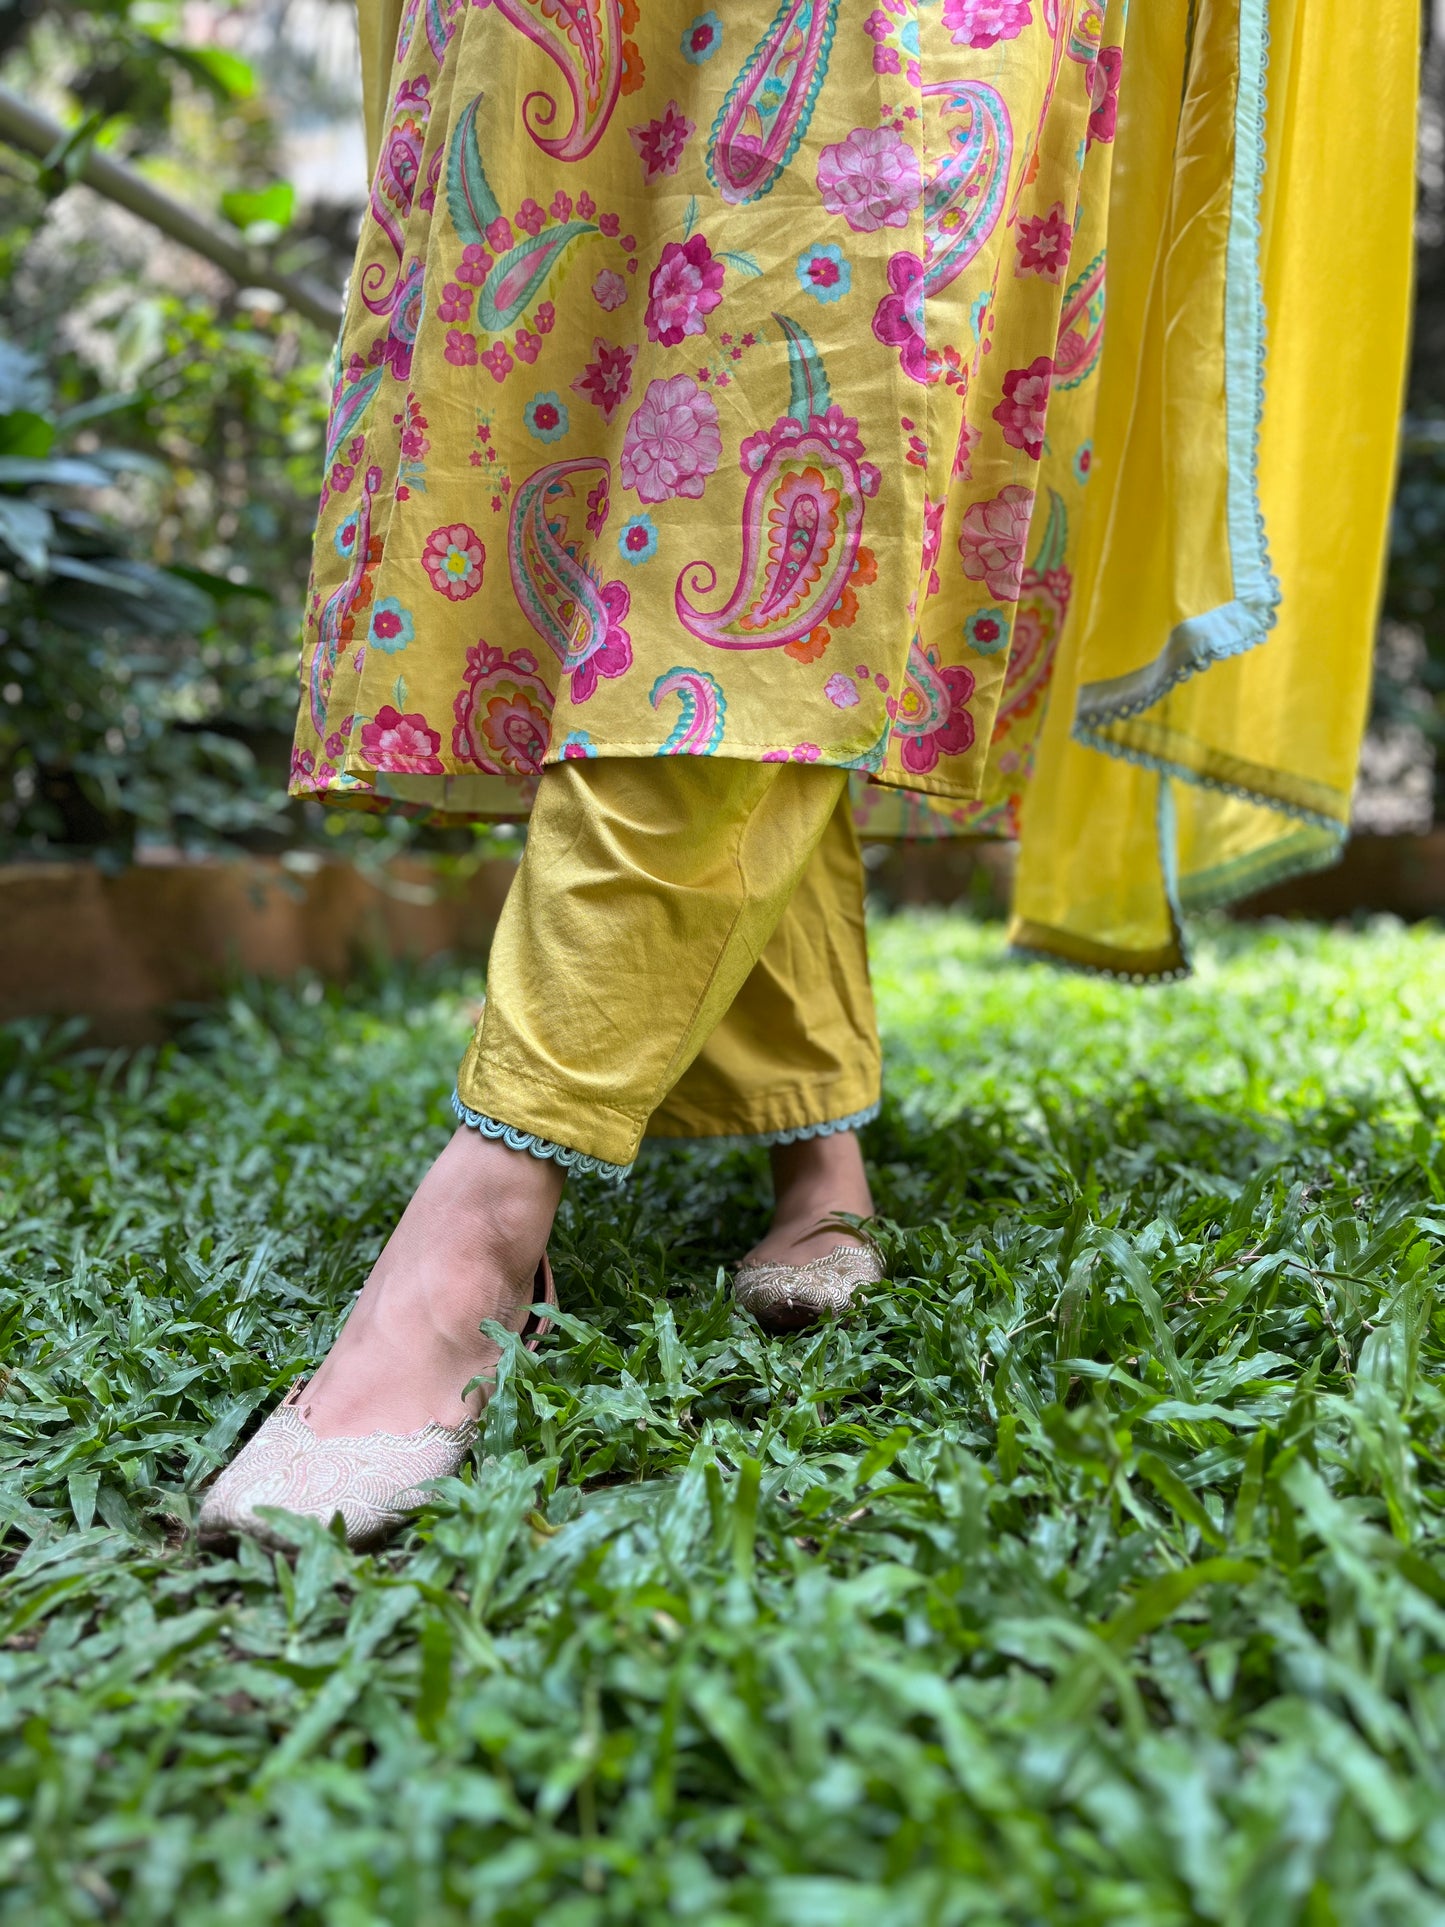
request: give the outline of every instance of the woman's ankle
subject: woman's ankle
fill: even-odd
[[[749,1260],[800,1264],[843,1243],[862,1241],[840,1218],[866,1218],[873,1214],[873,1202],[856,1133],[842,1132],[772,1147],[770,1155],[775,1201],[772,1226],[749,1256]]]
[[[377,1430],[408,1432],[433,1420],[454,1425],[479,1412],[483,1398],[464,1394],[468,1382],[493,1370],[498,1346],[479,1329],[487,1319],[519,1330],[539,1293],[537,1275],[566,1176],[559,1166],[497,1143],[460,1128],[420,1183],[302,1402],[310,1423],[323,1437]]]

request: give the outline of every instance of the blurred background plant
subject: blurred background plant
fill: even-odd
[[[382,856],[411,841],[464,853],[496,841],[294,806],[285,796],[297,640],[324,426],[330,334],[272,287],[249,286],[84,183],[89,156],[117,159],[245,245],[270,280],[307,277],[338,302],[365,193],[353,0],[0,0],[0,86],[67,130],[48,153],[0,137],[0,860],[316,846]],[[1425,0],[1427,47],[1420,155],[1420,309],[1372,729],[1356,817],[1363,829],[1420,830],[1445,811],[1436,747],[1445,734],[1445,0]]]

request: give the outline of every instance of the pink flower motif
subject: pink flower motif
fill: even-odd
[[[694,123],[681,113],[676,101],[669,101],[662,115],[644,126],[629,129],[630,138],[642,162],[644,183],[649,185],[661,177],[675,175],[687,141],[695,130]]]
[[[554,302],[544,301],[539,304],[534,321],[535,330],[542,335],[550,333],[555,325],[556,313]]]
[[[626,428],[620,459],[622,485],[636,490],[643,503],[655,503],[677,496],[701,498],[707,477],[715,472],[722,451],[716,404],[689,375],[652,381]]]
[[[350,489],[355,477],[355,470],[353,466],[336,463],[331,470],[330,487],[334,493],[343,493]]]
[[[452,365],[460,367],[475,365],[478,359],[477,345],[473,337],[457,329],[449,329],[444,350],[444,359]]]
[[[958,441],[955,450],[952,471],[953,479],[972,479],[971,459],[973,451],[982,438],[982,430],[970,424],[965,418],[961,421]]]
[[[371,768],[394,773],[417,774],[443,774],[443,766],[439,754],[442,738],[427,725],[425,717],[421,713],[402,714],[389,704],[381,708],[373,720],[362,725],[361,734],[362,754]]]
[[[1117,128],[1118,100],[1124,52],[1119,46],[1102,49],[1090,72],[1091,112],[1088,124],[1087,145],[1113,143]]]
[[[999,42],[1017,37],[1032,21],[1031,0],[944,0],[943,23],[955,44],[978,49],[989,49]]]
[[[593,297],[605,311],[611,312],[625,303],[629,293],[628,284],[623,276],[610,269],[605,269],[599,272],[592,286]]]
[[[516,218],[517,225],[523,228],[526,232],[535,237],[546,223],[546,211],[532,198],[528,196],[518,211]]]
[[[604,212],[598,216],[598,226],[601,233],[608,238],[617,238],[620,234],[620,218],[616,213]]]
[[[860,697],[856,683],[851,677],[838,671],[829,677],[824,686],[824,694],[833,705],[841,709],[853,707],[859,703]]]
[[[606,640],[572,673],[571,694],[574,703],[586,702],[595,692],[599,678],[616,679],[630,667],[633,660],[629,633],[622,625],[630,607],[630,592],[623,583],[614,581],[604,585],[600,596],[607,616]]]
[[[894,30],[894,24],[885,12],[876,8],[863,23],[863,31],[877,43],[887,39]]]
[[[1056,284],[1063,280],[1072,247],[1073,231],[1065,216],[1063,202],[1055,202],[1046,215],[1021,219],[1018,225],[1018,265],[1015,271],[1017,276],[1037,275]]]
[[[938,355],[929,351],[923,329],[924,311],[924,266],[918,255],[901,250],[890,258],[886,270],[890,292],[880,302],[873,319],[873,331],[879,342],[900,348],[900,363],[904,373],[912,380],[926,384],[936,379],[941,363]]]
[[[636,346],[613,345],[600,338],[594,338],[593,360],[585,365],[583,372],[571,385],[573,391],[589,400],[600,409],[605,423],[609,423],[630,391],[633,362],[637,351]]]
[[[584,189],[578,197],[577,206],[577,213],[581,219],[591,219],[596,212],[596,204],[591,195]]]
[[[434,529],[428,537],[421,556],[422,565],[434,589],[454,602],[467,599],[481,587],[485,561],[485,548],[475,531],[469,525],[458,524]]]
[[[444,322],[465,322],[469,320],[473,296],[472,290],[453,281],[445,284],[437,308],[438,319]]]
[[[563,189],[558,189],[554,195],[549,210],[554,219],[560,222],[564,222],[571,218],[573,207],[571,198]]]
[[[542,346],[541,338],[524,327],[517,332],[513,345],[518,358],[528,364],[535,362]]]
[[[903,227],[922,198],[922,180],[917,152],[892,128],[855,128],[844,141],[822,148],[817,166],[817,183],[827,212],[844,217],[855,232],[871,232],[886,226]]]
[[[722,262],[715,260],[706,238],[697,233],[684,243],[667,242],[649,285],[646,327],[649,338],[665,346],[675,346],[688,336],[706,333],[705,316],[721,304],[725,269]]]
[[[874,47],[872,58],[873,71],[881,75],[898,74],[901,70],[901,60],[898,51],[890,46],[879,46]]]
[[[496,382],[502,382],[515,364],[504,342],[498,341],[493,348],[482,352],[479,358],[482,365],[486,367]]]
[[[937,563],[941,548],[943,520],[946,506],[945,500],[924,499],[924,540],[921,567],[921,576],[928,595],[938,595],[941,586]]]
[[[817,762],[820,757],[820,750],[818,745],[810,742],[803,742],[796,745],[791,752],[791,760],[803,763]]]
[[[479,244],[468,244],[463,249],[461,262],[456,270],[456,281],[480,288],[493,264],[492,256]]]
[[[973,503],[965,513],[959,539],[959,548],[967,578],[985,582],[990,594],[1001,602],[1015,602],[1019,599],[1025,552],[1035,498],[1033,490],[1018,484],[1010,484],[991,500]]]
[[[1049,398],[1054,369],[1052,358],[1045,356],[1036,359],[1026,368],[1012,370],[1003,379],[1003,401],[992,411],[993,418],[1000,423],[1005,441],[1011,446],[1024,450],[1033,462],[1042,459]]]
[[[941,755],[962,755],[971,748],[975,739],[975,723],[968,705],[975,690],[975,676],[964,666],[938,668],[937,649],[925,651],[930,668],[942,685],[947,704],[946,713],[935,728],[917,735],[900,730],[901,759],[905,768],[914,773],[926,773],[935,768]],[[906,694],[901,707],[906,715],[909,705]]]
[[[495,253],[501,254],[513,246],[514,236],[511,224],[505,216],[500,215],[488,225],[486,231],[487,241]]]

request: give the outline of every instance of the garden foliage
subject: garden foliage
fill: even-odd
[[[1445,938],[1430,932],[1216,934],[1194,982],[1146,992],[1010,964],[994,935],[950,918],[884,921],[874,941],[890,1070],[884,1118],[867,1135],[893,1280],[848,1321],[773,1340],[732,1307],[720,1272],[764,1223],[767,1179],[757,1155],[649,1154],[626,1191],[571,1185],[553,1248],[564,1313],[536,1356],[509,1345],[479,1455],[394,1550],[356,1557],[321,1528],[295,1528],[296,1557],[199,1555],[185,1534],[202,1482],[327,1341],[387,1228],[445,1132],[444,1094],[467,1022],[462,978],[388,979],[360,993],[250,989],[159,1054],[88,1060],[66,1034],[21,1026],[6,1037],[0,1129],[0,1503],[10,1564],[0,1588],[0,1921],[645,1923],[796,1927],[947,1927],[950,1922],[1406,1927],[1445,1919],[1445,1549],[1442,1545]]]

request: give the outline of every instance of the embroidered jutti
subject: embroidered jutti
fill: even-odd
[[[1326,0],[745,0],[703,11],[635,0],[360,0],[374,177],[338,353],[292,788],[333,803],[455,820],[525,815],[543,765],[566,758],[688,756],[814,762],[854,772],[864,833],[1020,836],[1019,941],[1073,961],[1152,976],[1182,964],[1179,910],[1330,856],[1346,824],[1366,690],[1406,330],[1415,9],[1405,0],[1366,10]],[[1366,70],[1375,104],[1368,140],[1351,138],[1337,108]]]

